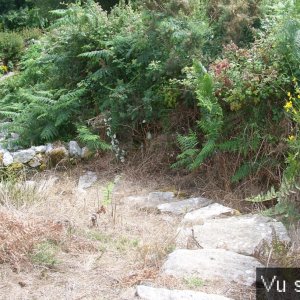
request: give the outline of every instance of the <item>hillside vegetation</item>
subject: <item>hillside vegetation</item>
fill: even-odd
[[[122,1],[112,8],[103,2],[83,1],[66,1],[63,5],[58,1],[44,1],[32,0],[16,5],[14,1],[0,1],[1,28],[0,37],[0,71],[3,75],[14,70],[14,76],[0,82],[0,119],[10,122],[10,130],[20,134],[22,147],[58,140],[78,139],[95,150],[112,151],[122,163],[130,153],[154,137],[163,134],[173,136],[176,132],[177,156],[169,167],[195,172],[208,165],[217,164],[220,176],[226,176],[224,189],[245,186],[249,180],[257,182],[263,194],[255,195],[246,191],[245,195],[252,202],[265,202],[269,214],[282,216],[291,220],[299,219],[300,137],[299,133],[300,115],[300,25],[298,1],[261,0],[257,1],[210,0]]]

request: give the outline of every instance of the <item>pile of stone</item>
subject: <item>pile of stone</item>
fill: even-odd
[[[257,214],[251,214],[241,215],[238,211],[202,197],[196,197],[185,199],[180,199],[170,192],[152,192],[147,195],[135,196],[130,196],[123,199],[124,202],[140,209],[151,209],[163,214],[167,214],[171,216],[181,217],[181,222],[176,234],[176,248],[167,258],[161,269],[161,274],[183,279],[193,276],[205,281],[212,282],[216,281],[228,284],[234,283],[243,286],[251,286],[255,284],[256,276],[256,268],[265,267],[255,257],[256,250],[268,245],[270,247],[274,238],[282,244],[288,244],[290,240],[285,226],[277,220]],[[136,288],[139,299],[175,300],[180,299],[229,299],[222,296],[208,294],[186,290],[171,290],[140,285]]]
[[[6,149],[0,148],[0,166],[8,167],[15,165],[24,165],[28,166],[32,168],[42,168],[47,167],[50,162],[53,165],[55,165],[61,161],[68,158],[87,159],[92,155],[92,152],[86,147],[81,148],[76,141],[71,141],[65,145],[62,144],[57,146],[53,144],[42,145],[38,146],[32,146],[31,148],[14,151],[10,151]]]

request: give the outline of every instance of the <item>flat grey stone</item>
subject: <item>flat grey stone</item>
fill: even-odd
[[[82,152],[82,150],[76,141],[70,141],[68,144],[69,155],[72,157],[80,157]]]
[[[272,219],[273,218],[266,217],[259,215],[251,215],[236,216],[225,218],[206,220],[203,225],[199,225],[193,226],[193,235],[197,242],[204,248],[224,249],[247,255],[252,255],[255,251],[256,247],[260,245],[263,241],[270,242],[272,239],[272,231],[275,230],[277,239],[283,242],[289,242],[290,240],[286,228],[282,223]],[[180,231],[177,237],[177,241],[176,242],[178,247],[184,247],[188,240],[192,235],[191,228],[185,228]]]
[[[32,149],[37,153],[45,153],[47,149],[47,146],[43,145],[39,145],[41,146],[33,146]]]
[[[137,287],[137,294],[141,299],[146,300],[229,300],[229,298],[222,296],[213,294],[209,294],[201,292],[194,291],[188,290],[171,290],[163,288],[157,288],[141,285]]]
[[[28,149],[24,150],[21,150],[17,152],[12,153],[13,158],[14,162],[22,163],[24,164],[28,162],[35,156],[36,152],[32,149]]]
[[[160,212],[167,213],[171,213],[177,215],[183,214],[199,208],[204,207],[212,203],[212,200],[200,197],[195,197],[197,198],[192,198],[173,202],[169,203],[164,203],[157,206],[157,207]]]
[[[170,254],[167,259],[162,268],[164,274],[173,276],[177,278],[184,278],[188,276],[195,276],[205,280],[219,280],[227,282],[235,282],[244,285],[250,286],[256,281],[256,268],[264,266],[255,259],[255,258],[222,249],[205,249],[193,250],[179,249]]]
[[[226,215],[233,215],[237,211],[231,208],[227,207],[226,207],[218,203],[214,203],[207,206],[193,211],[186,214],[183,219],[181,223],[181,226],[190,227],[188,226],[201,225],[203,224],[205,220],[211,219]]]
[[[143,196],[134,196],[124,197],[123,201],[129,204],[137,207],[143,209],[156,209],[157,205],[168,202],[174,201],[174,193],[172,192],[152,192],[147,195]]]
[[[78,188],[79,190],[88,188],[92,186],[97,180],[97,176],[95,172],[88,171],[85,175],[80,176],[78,184]]]

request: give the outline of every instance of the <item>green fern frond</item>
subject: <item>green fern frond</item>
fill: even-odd
[[[97,135],[91,132],[91,131],[87,126],[83,125],[79,125],[77,126],[78,136],[79,140],[86,145],[89,149],[94,150],[101,150],[106,151],[111,150],[111,146],[104,141]]]
[[[40,135],[42,139],[46,140],[47,141],[53,140],[54,138],[58,136],[58,131],[56,127],[51,123],[44,126],[44,127]]]
[[[203,162],[206,158],[207,158],[214,152],[216,148],[216,144],[214,140],[208,140],[204,145],[201,150],[196,157],[193,162],[188,168],[192,170],[198,168]]]

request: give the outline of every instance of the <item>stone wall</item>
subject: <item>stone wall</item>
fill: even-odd
[[[4,167],[21,166],[26,166],[32,168],[38,168],[41,170],[43,170],[50,166],[56,165],[63,160],[72,159],[85,159],[89,158],[93,153],[86,147],[81,148],[76,141],[70,141],[69,143],[47,144],[48,145],[32,146],[31,148],[18,150],[14,151],[0,148],[0,166]]]

